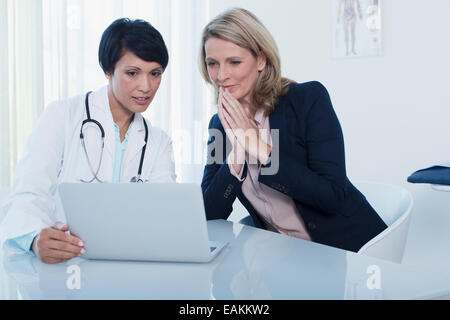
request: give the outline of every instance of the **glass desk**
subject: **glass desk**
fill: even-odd
[[[208,228],[211,241],[228,241],[229,245],[211,262],[206,264],[184,263],[93,261],[78,258],[57,265],[47,265],[29,254],[9,252],[3,252],[0,268],[0,299],[22,298],[27,299],[191,299],[401,299],[428,299],[450,294],[450,235],[450,217],[445,222],[441,221],[439,230],[434,230],[434,235],[439,238],[433,247],[426,246],[417,227],[425,228],[421,219],[411,220],[410,235],[402,264],[398,264],[250,227],[222,220],[208,221]],[[436,258],[445,248],[445,253]],[[16,287],[20,295],[15,295]]]

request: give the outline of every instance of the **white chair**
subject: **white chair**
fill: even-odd
[[[404,188],[399,186],[388,184],[373,182],[360,181],[353,184],[366,196],[368,201],[388,226],[388,228],[366,243],[358,252],[358,254],[363,254],[387,260],[401,264],[406,243],[413,204],[413,198],[410,192]]]
[[[387,260],[398,263],[401,263],[407,238],[411,213],[413,206],[413,198],[410,192],[404,188],[399,186],[374,182],[359,181],[354,183],[357,188],[365,195],[368,201],[386,224],[388,228],[366,243],[358,252],[358,254],[363,254]],[[253,221],[249,215],[248,215],[238,222],[245,225],[253,226]]]

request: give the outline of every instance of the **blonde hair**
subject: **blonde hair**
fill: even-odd
[[[264,109],[266,114],[270,114],[274,109],[278,101],[279,97],[287,93],[289,84],[294,82],[281,76],[281,64],[278,49],[275,41],[270,33],[257,17],[247,10],[240,8],[233,8],[222,13],[207,24],[203,31],[199,61],[201,73],[205,81],[213,85],[208,72],[206,62],[205,44],[208,39],[214,37],[231,42],[250,51],[255,58],[263,54],[266,56],[266,65],[263,71],[260,72],[253,91],[252,102],[253,106],[259,109]],[[218,94],[216,87],[216,95]]]

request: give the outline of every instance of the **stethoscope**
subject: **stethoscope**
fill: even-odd
[[[104,148],[105,131],[102,126],[97,120],[91,119],[89,105],[89,95],[93,92],[87,92],[85,99],[85,105],[87,117],[82,123],[80,131],[80,138],[81,144],[85,153],[89,168],[93,176],[91,180],[87,181],[82,179],[79,180],[84,183],[91,183],[95,180],[103,184],[103,181],[98,178],[98,175],[101,165]],[[95,172],[94,170],[89,157],[87,151],[84,140],[83,128],[87,123],[91,123],[96,125],[100,130],[102,143],[101,147],[101,151],[99,163]],[[148,127],[144,118],[143,117],[143,121],[145,129],[145,143],[142,149],[140,163],[137,176],[132,177],[130,183],[141,183],[145,182],[141,178],[142,170],[148,138]]]

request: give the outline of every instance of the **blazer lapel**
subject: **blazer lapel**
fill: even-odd
[[[132,177],[136,177],[138,173],[143,146],[145,145],[145,128],[143,122],[143,118],[141,114],[135,112],[135,115],[129,131],[128,141],[123,159],[122,171],[121,176],[122,181],[126,182],[130,181]],[[145,178],[146,174],[147,162],[149,161],[144,160],[143,164],[142,173],[142,178]],[[149,149],[147,145],[145,159],[148,159]],[[149,139],[150,142],[150,136]]]
[[[142,149],[145,144],[145,128],[143,122],[144,119],[142,115],[136,112],[134,118],[128,139],[128,142],[123,161],[124,164],[128,164],[132,162],[136,162],[139,163]],[[147,153],[149,148],[147,145],[146,151]],[[135,160],[136,156],[139,158]],[[139,165],[138,163],[137,169]],[[150,130],[148,122],[149,129]],[[150,136],[149,139],[150,142]]]

